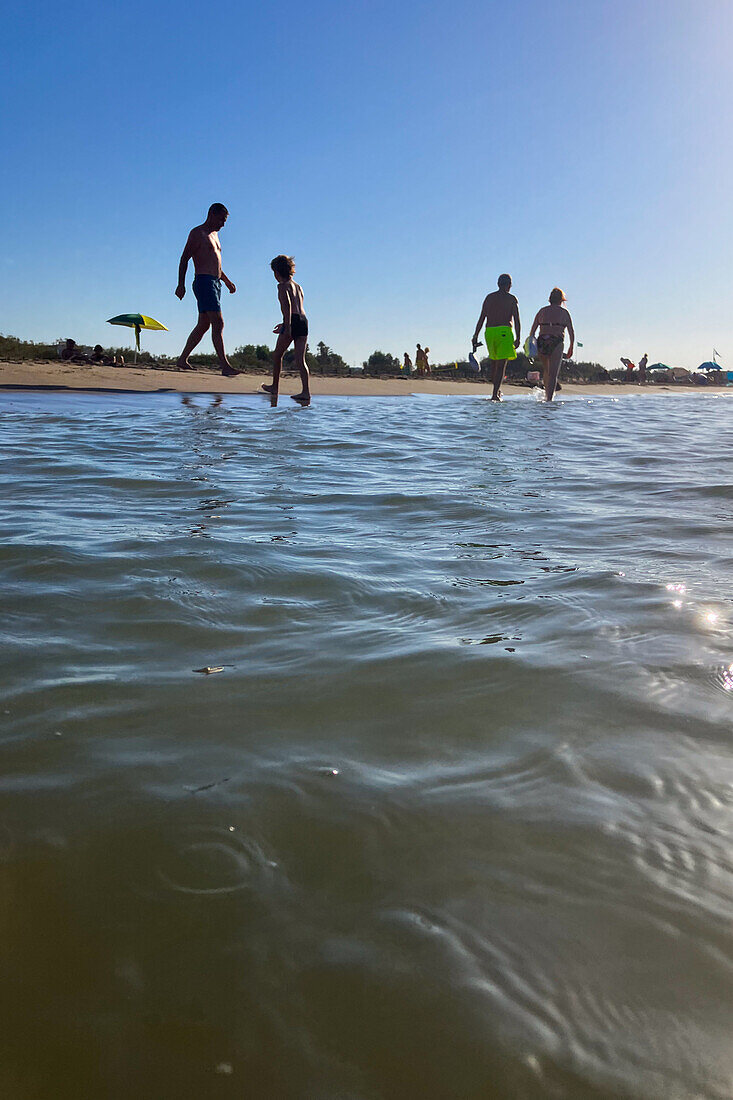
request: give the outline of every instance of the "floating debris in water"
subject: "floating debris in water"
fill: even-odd
[[[224,671],[224,666],[206,666],[201,668],[195,669],[193,670],[194,672],[208,675]]]
[[[203,785],[196,787],[184,787],[191,793],[200,793],[198,792],[209,790],[221,785],[230,781],[231,777],[225,777],[225,778]]]
[[[216,1073],[222,1075],[232,1075],[234,1071],[231,1063],[223,1062],[216,1065],[215,1070]]]

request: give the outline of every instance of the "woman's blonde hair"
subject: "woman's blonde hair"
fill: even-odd
[[[555,305],[560,305],[567,299],[562,289],[554,287],[549,296],[549,303]]]

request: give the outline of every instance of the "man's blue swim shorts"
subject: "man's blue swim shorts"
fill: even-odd
[[[196,274],[193,281],[193,292],[197,300],[199,313],[214,312],[221,313],[221,279],[207,274]]]

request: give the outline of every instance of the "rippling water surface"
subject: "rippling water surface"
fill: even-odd
[[[240,398],[5,394],[1,406],[2,735],[0,741],[0,1094],[10,1100],[227,1097],[286,1100],[470,1100],[489,1097],[730,1097],[733,1092],[733,744],[731,400],[725,397],[570,400],[547,407],[523,396],[499,407],[471,398],[323,398],[306,411]]]

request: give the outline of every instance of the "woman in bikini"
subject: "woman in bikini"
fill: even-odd
[[[530,341],[538,328],[537,349],[542,363],[546,401],[552,401],[558,382],[558,377],[562,359],[572,359],[574,347],[574,331],[571,316],[563,306],[566,299],[562,290],[555,286],[549,297],[549,305],[540,309],[535,317],[530,334]],[[563,353],[565,329],[569,332],[570,345],[567,352]]]

